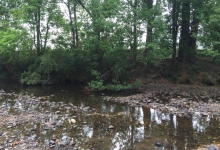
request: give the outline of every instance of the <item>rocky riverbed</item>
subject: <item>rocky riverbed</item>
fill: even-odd
[[[62,102],[57,103],[55,102],[49,102],[47,99],[51,96],[43,97],[36,97],[32,95],[20,95],[13,93],[4,93],[2,90],[0,94],[0,99],[4,99],[6,97],[5,101],[0,107],[0,150],[8,149],[21,150],[27,149],[36,150],[42,150],[54,148],[55,149],[78,149],[79,147],[76,142],[77,138],[74,139],[66,135],[58,134],[61,137],[54,135],[50,135],[49,138],[43,138],[39,137],[39,133],[44,134],[52,130],[56,130],[62,132],[78,128],[75,124],[77,119],[77,114],[85,112],[92,112],[89,107],[78,108],[80,107],[76,106],[75,107],[72,103],[66,104]]]
[[[133,107],[144,107],[156,109],[171,115],[176,115],[179,117],[185,117],[189,118],[190,117],[197,118],[209,116],[216,117],[220,117],[220,87],[210,87],[196,86],[184,85],[162,84],[150,84],[141,88],[142,93],[129,96],[121,97],[104,96],[101,98],[105,101],[111,101],[121,103],[125,103]],[[213,145],[205,145],[197,149],[200,150],[220,150],[220,144],[215,144]]]
[[[169,113],[170,114],[176,114],[180,117],[188,117],[188,115],[190,115],[195,116],[195,117],[212,115],[213,116],[220,116],[220,92],[218,88],[212,88],[208,89],[207,87],[195,87],[193,88],[189,86],[176,87],[173,85],[166,85],[160,86],[156,85],[152,86],[151,84],[150,88],[145,87],[145,89],[143,93],[124,97],[119,97],[103,96],[103,98],[102,99],[106,101],[110,101],[122,103],[126,103],[131,106],[139,106],[151,108],[160,110],[160,111]]]
[[[0,92],[0,100],[2,100],[0,107],[0,150],[8,149],[17,150],[23,150],[28,149],[35,150],[58,149],[100,149],[96,145],[101,142],[105,141],[99,140],[101,136],[111,135],[104,140],[111,140],[113,133],[111,130],[122,129],[126,128],[121,123],[122,121],[133,124],[132,120],[137,117],[138,114],[129,113],[121,110],[116,113],[110,113],[111,110],[107,113],[100,112],[90,106],[81,106],[74,103],[58,101],[56,102],[50,100],[54,97],[54,95],[37,97],[31,94],[25,94],[7,93],[2,90]],[[167,114],[175,115],[181,118],[188,118],[192,117],[197,118],[210,116],[215,117],[220,117],[219,87],[198,87],[152,84],[141,89],[141,93],[122,97],[102,96],[103,101],[111,101],[135,107],[145,107],[164,112]],[[198,149],[203,150],[207,149],[212,150],[218,149],[220,145],[216,144],[217,145],[208,145],[202,146]],[[159,143],[154,139],[151,140],[155,149],[159,149],[164,146],[164,143]],[[139,121],[137,123],[137,129],[134,133],[146,126],[141,124],[143,123]],[[88,142],[88,139],[92,139],[95,138],[94,142]],[[143,124],[150,124],[147,120]],[[126,139],[124,139],[124,145],[126,145]],[[148,140],[150,140],[147,135],[145,135]],[[138,139],[143,136],[139,135]],[[92,125],[89,121],[93,122]],[[93,127],[94,132],[92,130]]]

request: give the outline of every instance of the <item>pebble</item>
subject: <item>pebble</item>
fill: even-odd
[[[116,128],[112,125],[111,125],[107,128],[112,129]]]

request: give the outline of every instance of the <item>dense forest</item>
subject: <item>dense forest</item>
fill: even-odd
[[[193,66],[198,56],[210,56],[216,64],[220,59],[220,0],[0,0],[0,79],[14,79],[19,81],[23,84],[42,84],[42,85],[77,81],[87,83],[91,89],[104,90],[102,89],[117,90],[124,89],[139,84],[138,82],[129,83],[128,81],[131,71],[138,65],[148,66],[161,60],[170,58],[169,70],[173,73],[169,76],[174,76],[180,69],[183,65],[188,63]]]

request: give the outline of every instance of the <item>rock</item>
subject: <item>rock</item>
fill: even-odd
[[[73,146],[73,145],[77,144],[73,141],[71,141],[69,145]]]
[[[194,115],[194,117],[200,117],[200,112],[195,112]]]
[[[55,145],[55,141],[51,140],[48,142],[53,145]]]
[[[60,111],[56,111],[55,114],[60,114],[61,112]]]
[[[156,109],[158,107],[154,105],[154,106],[151,107],[154,109]]]
[[[54,148],[56,146],[54,144],[50,144],[49,146],[50,148]]]
[[[61,147],[65,147],[66,146],[66,142],[60,141],[59,140],[58,145]]]
[[[70,122],[74,124],[76,123],[76,120],[74,119],[70,119]]]
[[[189,108],[188,112],[189,110],[189,112],[193,111],[193,108]]]
[[[208,113],[204,112],[202,112],[201,115],[204,116],[208,116]]]
[[[164,145],[164,144],[158,141],[155,143],[156,148],[157,147],[163,147]]]
[[[210,145],[206,148],[208,148],[208,150],[218,150],[213,146]]]
[[[146,101],[148,102],[146,103],[151,103],[153,101],[150,99]]]
[[[4,150],[5,149],[1,146],[0,145],[0,150]]]
[[[111,125],[107,128],[109,129],[113,129],[116,128],[112,125]]]

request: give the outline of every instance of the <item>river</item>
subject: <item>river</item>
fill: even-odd
[[[12,139],[11,142],[16,141],[20,141],[21,136],[26,140],[23,148],[37,149],[40,144],[39,149],[50,149],[50,147],[56,149],[105,150],[123,150],[121,149],[131,150],[166,149],[171,150],[196,149],[198,146],[215,142],[220,142],[220,117],[211,115],[196,117],[189,116],[187,117],[179,117],[179,115],[162,112],[157,109],[135,106],[131,107],[126,104],[106,101],[101,100],[103,95],[118,96],[124,96],[133,94],[134,93],[119,92],[115,93],[87,92],[80,86],[66,85],[44,86],[22,86],[18,84],[10,82],[0,82],[0,88],[6,92],[16,94],[16,96],[6,95],[1,97],[0,102],[1,107],[8,111],[9,114],[16,115],[20,115],[26,111],[33,110],[38,113],[43,113],[48,114],[35,123],[28,121],[10,128],[6,123],[1,127],[0,132],[13,132],[13,134],[8,134],[7,138],[0,136],[0,144],[4,148],[19,148],[20,143],[10,145],[10,141],[4,142],[5,139]],[[41,98],[40,102],[36,105],[30,105],[26,106],[26,103],[18,99],[27,94],[34,99]],[[47,122],[51,122],[50,128],[46,128]],[[18,110],[14,107],[19,105]],[[70,121],[74,119],[74,124]],[[36,144],[33,145],[33,140]],[[36,128],[35,131],[31,129]]]

